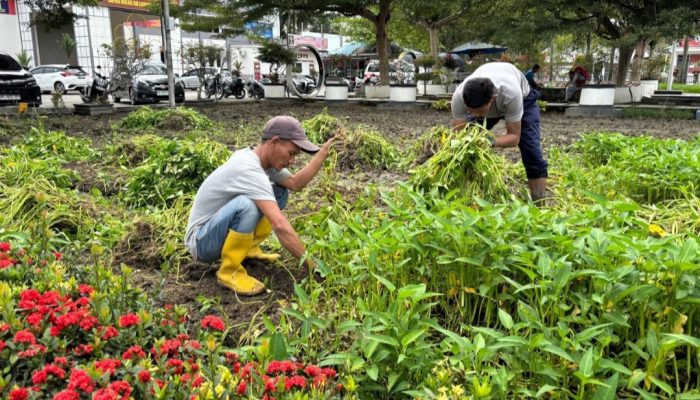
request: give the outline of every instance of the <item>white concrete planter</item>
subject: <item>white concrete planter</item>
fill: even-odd
[[[325,87],[325,100],[330,101],[348,101],[348,86],[343,83],[327,83]]]
[[[630,87],[616,87],[615,89],[614,100],[614,104],[627,104],[632,102],[632,97],[630,89]]]
[[[412,84],[405,85],[403,84],[399,84],[397,85],[390,85],[390,101],[395,102],[407,103],[408,102],[416,102],[416,86]]]
[[[390,98],[390,86],[386,85],[379,85],[375,86],[367,85],[364,87],[365,91],[365,97],[369,99],[376,98]]]
[[[434,84],[430,84],[424,85],[423,81],[419,81],[416,86],[418,91],[421,95],[436,95],[447,94],[448,92],[445,87],[445,85]]]
[[[278,99],[285,98],[285,89],[286,85],[282,83],[269,83],[264,85],[265,98],[270,99]]]
[[[632,86],[629,88],[631,93],[632,101],[633,103],[637,103],[641,102],[642,96],[642,87],[641,85],[639,86]]]
[[[580,106],[599,107],[613,107],[615,98],[615,85],[584,85],[582,89],[579,104]]]
[[[658,88],[659,82],[658,80],[641,80],[640,83],[642,94],[641,92],[642,97],[651,97]]]

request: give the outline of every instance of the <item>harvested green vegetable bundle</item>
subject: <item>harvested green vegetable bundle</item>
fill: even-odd
[[[438,152],[421,166],[412,171],[410,181],[416,189],[426,192],[435,189],[443,194],[456,189],[462,190],[464,194],[476,196],[487,199],[498,199],[507,196],[509,192],[504,181],[504,161],[502,157],[496,155],[491,148],[491,144],[487,136],[492,134],[480,126],[475,124],[469,124],[462,131],[454,132],[446,127],[435,127],[430,135],[434,137],[447,137]]]
[[[395,146],[386,140],[380,132],[367,127],[359,126],[347,134],[343,141],[342,145],[338,150],[339,157],[338,164],[341,168],[370,167],[389,168],[395,165],[399,160],[399,153]]]
[[[314,116],[313,118],[303,121],[302,125],[309,140],[320,145],[335,135],[337,129],[340,125],[340,121],[335,117],[329,114],[327,108],[324,108],[322,112]]]

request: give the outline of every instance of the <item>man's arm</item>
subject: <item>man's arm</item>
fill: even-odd
[[[278,239],[284,248],[288,250],[293,256],[300,259],[305,254],[305,246],[291,225],[281,211],[276,201],[266,200],[255,200],[256,206],[269,221]]]
[[[337,137],[336,135],[325,143],[318,152],[305,167],[295,174],[280,182],[279,185],[293,191],[297,192],[302,190],[315,176],[318,173],[329,154],[330,149]]]
[[[521,121],[514,122],[506,122],[506,134],[504,135],[496,136],[495,139],[494,147],[513,147],[518,146],[520,140],[521,130]]]

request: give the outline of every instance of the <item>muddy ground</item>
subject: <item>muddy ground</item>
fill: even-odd
[[[134,282],[148,291],[162,304],[186,304],[195,314],[201,305],[197,299],[202,296],[219,300],[215,308],[228,317],[236,329],[232,339],[234,343],[245,342],[248,337],[239,335],[250,334],[259,326],[261,315],[267,315],[275,322],[279,316],[280,310],[292,296],[295,283],[303,279],[307,272],[296,267],[296,263],[288,258],[283,263],[271,264],[246,260],[250,274],[266,282],[269,291],[253,298],[239,298],[216,284],[216,265],[186,263],[177,271],[161,272],[161,259],[138,240],[153,233],[141,231],[149,228],[137,225],[129,243],[122,243],[115,251],[115,268],[123,262],[135,269]],[[596,131],[610,131],[633,135],[648,134],[658,137],[695,138],[700,130],[700,121],[682,120],[600,118],[568,118],[562,113],[543,112],[541,121],[543,146],[546,153],[550,148],[567,146],[575,141],[581,133]],[[391,109],[356,104],[328,105],[330,113],[352,125],[363,124],[384,133],[388,139],[403,148],[410,145],[415,138],[432,126],[449,123],[451,115],[448,111],[437,111],[425,108]],[[282,114],[292,115],[304,120],[323,110],[324,103],[294,101],[264,102],[198,106],[199,111],[223,125],[225,132],[236,132],[243,126],[262,126],[269,117]],[[43,120],[44,127],[53,130],[63,130],[72,135],[91,138],[97,147],[119,136],[140,133],[113,131],[111,125],[126,115],[120,114],[92,117],[68,116],[49,116]],[[381,180],[389,182],[401,179],[401,175],[390,171],[356,171],[352,177],[346,177],[348,181],[355,181],[355,186],[345,186],[343,192],[347,200],[361,194],[362,182]],[[107,187],[95,177],[95,171],[86,165],[71,165],[83,178],[76,189],[87,192],[93,187],[98,187],[104,194],[115,193],[119,187]],[[27,131],[27,122],[15,119],[0,119],[0,129],[10,134],[0,135],[0,146],[7,146],[15,136]],[[309,210],[302,207],[291,207],[290,219],[301,219]],[[241,143],[238,139],[225,133],[216,138],[232,147]],[[519,156],[517,149],[503,150],[509,159],[517,160]],[[158,132],[166,136],[180,136],[183,132]],[[494,129],[497,133],[505,130],[502,122]],[[341,176],[350,172],[341,171]]]

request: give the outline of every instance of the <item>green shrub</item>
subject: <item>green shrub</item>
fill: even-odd
[[[151,153],[140,165],[129,172],[130,177],[126,184],[123,200],[131,207],[137,207],[154,206],[159,208],[171,205],[176,200],[185,195],[194,194],[206,177],[230,157],[230,151],[222,144],[205,139],[193,140],[169,140],[165,139],[155,153]]]
[[[400,156],[398,151],[395,146],[386,140],[381,133],[368,127],[360,126],[349,132],[338,152],[339,154],[338,165],[343,168],[354,169],[354,168],[373,167],[390,168],[398,163]]]
[[[192,130],[201,130],[213,128],[212,120],[193,109],[182,107],[161,109],[157,110],[147,107],[142,107],[131,113],[113,126],[114,129],[123,129],[145,131],[151,131],[157,129],[171,130],[175,131]]]
[[[497,199],[509,195],[504,179],[504,159],[493,152],[490,141],[486,137],[492,134],[477,124],[468,124],[464,129],[458,132],[453,132],[450,128],[444,127],[433,128],[432,137],[446,137],[439,150],[423,164],[413,170],[410,180],[414,187],[426,192],[435,190],[445,194],[458,188],[465,195],[474,195],[482,198]]]
[[[335,117],[329,114],[327,108],[324,108],[322,112],[307,120],[303,121],[302,124],[307,136],[311,142],[319,144],[325,143],[329,139],[334,136],[337,130],[340,125],[340,121]]]
[[[83,139],[67,136],[64,132],[58,131],[45,131],[41,126],[37,128],[32,127],[29,134],[24,140],[24,147],[30,156],[36,158],[53,158],[68,162],[69,161],[85,161],[94,158],[97,154],[91,147],[91,142],[87,139]]]

